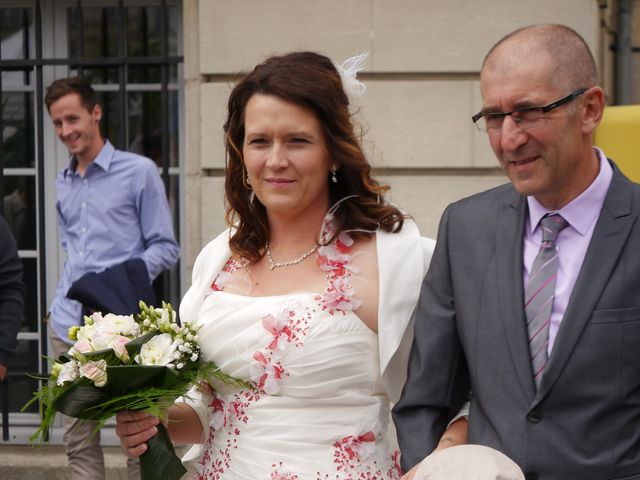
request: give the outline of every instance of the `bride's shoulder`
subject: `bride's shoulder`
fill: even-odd
[[[227,261],[230,255],[229,239],[231,234],[231,230],[227,229],[206,245],[202,249],[195,260],[192,273],[192,281],[196,282],[196,279],[202,276],[203,272],[208,271],[212,264],[219,265],[222,261],[222,266]]]

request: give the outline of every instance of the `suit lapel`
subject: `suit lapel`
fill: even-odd
[[[526,327],[526,322],[523,305],[523,246],[524,224],[526,213],[526,199],[514,193],[509,202],[502,205],[498,214],[496,237],[496,250],[497,282],[502,324],[507,338],[507,342],[514,366],[521,385],[528,398],[533,399],[535,391],[529,355]]]
[[[540,401],[557,380],[565,365],[569,359],[584,329],[588,323],[599,299],[622,252],[637,216],[637,212],[632,212],[632,183],[614,166],[614,174],[583,263],[558,332],[546,371],[543,377],[536,401]]]

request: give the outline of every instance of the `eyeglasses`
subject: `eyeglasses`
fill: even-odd
[[[485,113],[481,112],[472,116],[472,119],[479,131],[493,135],[501,133],[504,119],[506,116],[510,116],[518,127],[524,130],[528,130],[538,127],[544,123],[545,118],[545,114],[559,107],[572,101],[587,91],[587,88],[581,88],[560,99],[544,106],[534,107],[528,107],[508,112],[489,112]]]

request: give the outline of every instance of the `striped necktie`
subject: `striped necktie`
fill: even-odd
[[[534,261],[525,290],[525,309],[532,366],[536,387],[539,388],[542,375],[548,361],[548,347],[550,318],[552,309],[558,264],[557,250],[555,241],[559,232],[568,225],[567,221],[557,213],[543,217],[540,222],[542,231],[542,241],[539,252]]]

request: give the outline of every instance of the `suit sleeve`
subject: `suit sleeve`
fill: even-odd
[[[17,252],[15,243],[5,221],[0,216],[0,365],[6,365],[9,358],[14,351],[17,343],[17,336],[23,317],[24,298],[25,292],[22,279],[22,264]]]
[[[423,281],[415,318],[415,333],[409,361],[408,378],[399,401],[393,408],[393,416],[401,452],[402,466],[405,472],[424,459],[436,446],[450,419],[458,412],[467,396],[469,385],[466,363],[457,330],[453,283],[450,265],[448,235],[450,207],[441,219],[436,245],[429,269]]]

